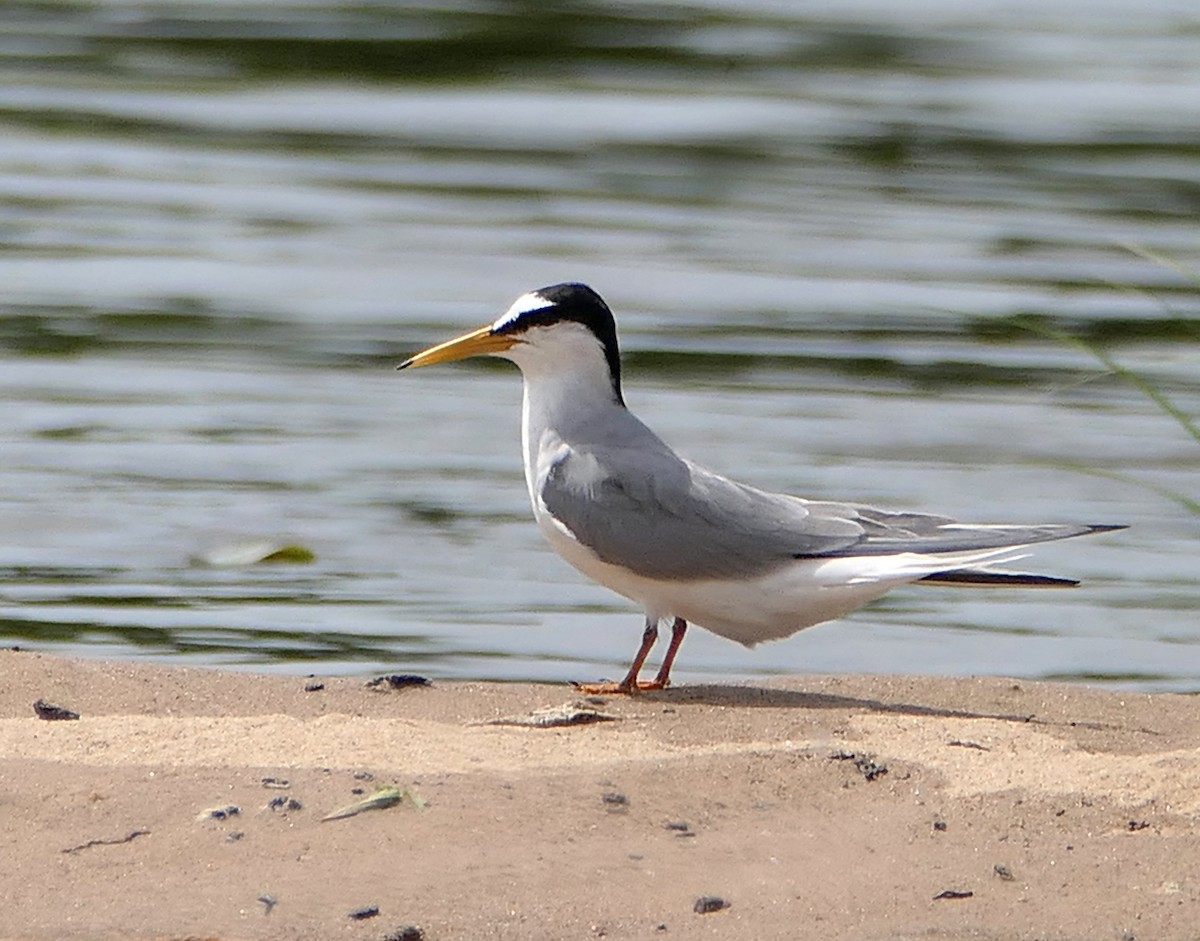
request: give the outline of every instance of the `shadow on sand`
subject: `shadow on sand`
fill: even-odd
[[[941,718],[987,719],[1021,723],[1037,723],[1041,721],[1029,714],[979,712],[970,710],[928,706],[914,703],[888,702],[876,699],[817,692],[810,692],[762,687],[706,684],[684,686],[640,694],[655,701],[682,705],[693,704],[708,706],[813,709],[828,709]]]

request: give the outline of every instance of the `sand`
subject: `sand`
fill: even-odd
[[[0,939],[325,939],[850,938],[1193,939],[1200,937],[1200,696],[1126,693],[998,678],[810,676],[741,685],[686,686],[631,698],[581,699],[569,686],[440,682],[428,687],[368,688],[362,678],[299,678],[73,659],[3,650],[0,666]],[[480,724],[570,704],[611,719],[561,727]],[[332,821],[322,818],[387,786],[401,801]],[[34,714],[36,699],[79,712],[79,720],[47,721]],[[221,820],[208,812],[233,807]]]

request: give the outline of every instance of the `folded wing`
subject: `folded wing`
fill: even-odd
[[[561,449],[540,482],[539,499],[555,519],[602,560],[654,579],[689,580],[763,575],[800,559],[916,553],[933,555],[1030,544],[1120,527],[1055,524],[1025,525],[970,525],[946,517],[912,513],[891,513],[862,505],[816,501],[762,491],[730,480],[678,457],[666,447],[646,449],[644,441],[637,449],[615,446]]]

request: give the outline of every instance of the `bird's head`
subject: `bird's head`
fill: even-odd
[[[605,301],[587,285],[571,282],[544,287],[521,295],[495,322],[422,351],[400,365],[399,369],[449,362],[479,355],[495,355],[514,361],[528,377],[543,372],[566,370],[583,371],[596,366],[606,369],[617,402],[622,404],[620,362],[615,320]]]

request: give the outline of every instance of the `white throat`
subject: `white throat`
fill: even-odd
[[[618,402],[603,349],[591,331],[581,324],[559,323],[550,328],[530,330],[527,339],[503,354],[521,368],[524,381],[522,420],[522,440],[527,484],[536,512],[539,463],[563,442],[576,441],[580,436],[608,425],[600,416],[625,407]]]

